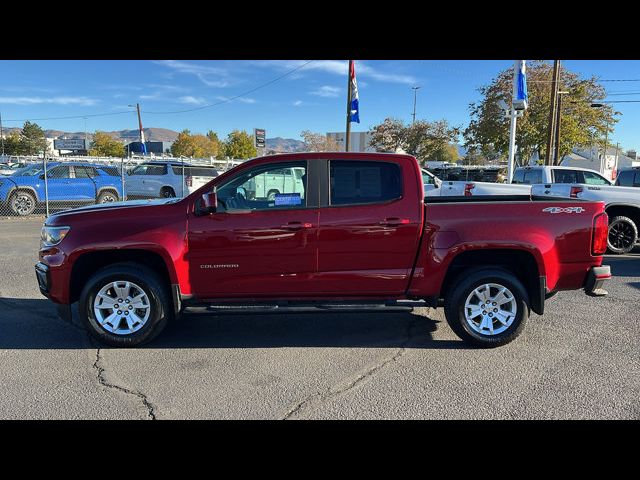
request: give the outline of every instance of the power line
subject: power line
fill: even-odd
[[[301,69],[315,60],[310,60],[280,76],[252,89],[230,98],[215,103],[202,106],[190,109],[180,110],[176,111],[160,112],[154,112],[144,111],[145,114],[173,114],[190,112],[204,109],[209,108],[233,101],[234,100],[245,96],[256,91],[274,83],[289,75],[290,75]]]

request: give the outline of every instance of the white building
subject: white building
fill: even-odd
[[[352,152],[376,152],[375,148],[370,146],[371,134],[368,132],[350,132],[350,146],[349,150]],[[343,151],[345,147],[345,142],[346,132],[332,132],[326,134],[327,138],[335,141]]]

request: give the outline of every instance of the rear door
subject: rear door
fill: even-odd
[[[423,203],[420,172],[410,158],[399,158],[395,161],[363,160],[331,160],[327,162],[324,172],[329,177],[325,184],[327,189],[321,189],[320,225],[318,246],[319,264],[315,284],[319,292],[349,296],[390,294],[398,295],[406,290],[417,251],[422,222]]]

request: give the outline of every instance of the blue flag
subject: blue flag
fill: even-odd
[[[360,123],[359,116],[359,104],[357,84],[355,75],[355,71],[354,62],[350,62],[351,66],[349,76],[350,74],[351,87],[350,110],[350,122]]]

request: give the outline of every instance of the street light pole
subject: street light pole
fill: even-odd
[[[417,90],[421,88],[420,86],[415,86],[411,88],[414,90],[414,99],[413,112],[412,116],[413,118],[412,123],[415,123],[416,111],[417,94]]]

